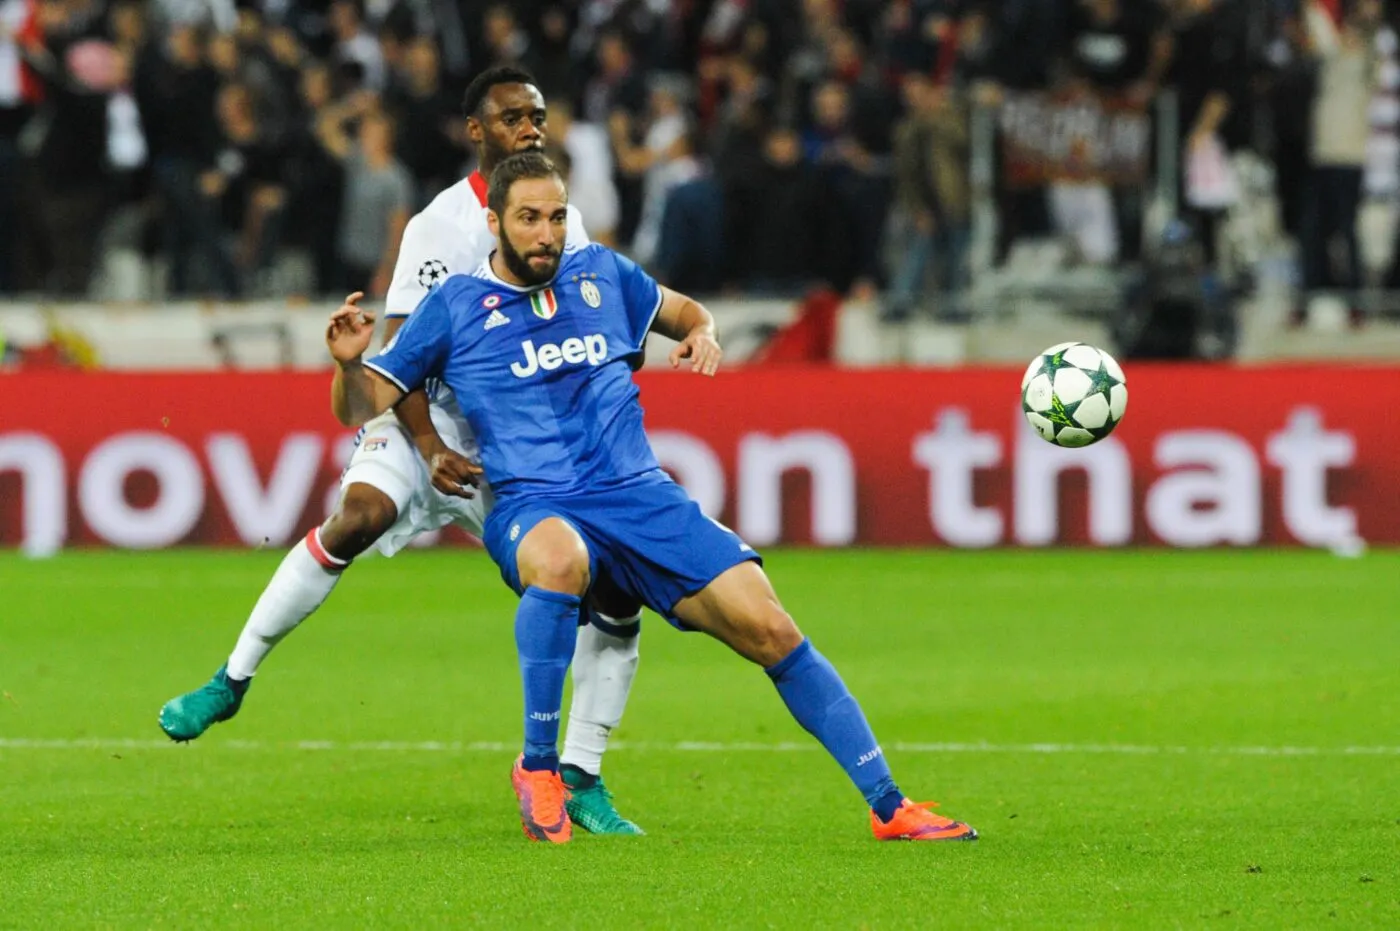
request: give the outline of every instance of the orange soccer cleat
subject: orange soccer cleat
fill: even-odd
[[[877,840],[904,840],[927,841],[950,840],[969,841],[978,839],[977,831],[969,825],[933,813],[929,808],[938,806],[936,802],[915,802],[905,799],[890,822],[881,822],[872,810],[871,815],[872,830]]]
[[[572,837],[572,825],[565,806],[569,793],[557,771],[527,771],[522,768],[523,756],[517,758],[511,773],[512,786],[519,801],[522,829],[529,840],[553,843],[567,843]]]

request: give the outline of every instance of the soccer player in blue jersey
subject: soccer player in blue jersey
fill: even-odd
[[[976,830],[910,801],[900,792],[863,713],[830,663],[801,634],[763,573],[759,555],[727,528],[709,518],[659,466],[648,442],[631,366],[650,331],[678,341],[669,361],[713,376],[722,358],[711,315],[696,301],[659,285],[632,262],[597,244],[565,249],[567,188],[553,164],[539,153],[521,153],[499,163],[488,188],[488,222],[498,248],[474,273],[453,276],[426,296],[383,352],[365,362],[373,322],[352,303],[333,315],[326,339],[335,360],[334,401],[360,422],[381,414],[432,376],[449,384],[481,445],[481,464],[497,498],[485,529],[485,544],[507,583],[520,595],[515,631],[525,695],[525,744],[512,772],[523,828],[529,838],[559,843],[572,837],[556,750],[564,680],[574,648],[579,607],[593,585],[616,585],[681,628],[709,633],[766,670],[792,714],[842,766],[870,805],[872,830],[879,840],[975,840]]]

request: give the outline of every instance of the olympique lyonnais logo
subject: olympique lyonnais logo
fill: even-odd
[[[367,452],[371,452],[383,449],[387,446],[387,437],[370,437],[363,440],[361,446]]]

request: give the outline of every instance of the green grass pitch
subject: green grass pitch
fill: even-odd
[[[878,844],[870,838],[865,807],[839,770],[790,719],[765,676],[704,637],[680,634],[649,616],[633,700],[604,771],[623,811],[649,830],[647,838],[578,838],[566,848],[529,845],[520,833],[507,775],[521,728],[510,594],[479,552],[417,552],[357,565],[324,608],[271,656],[238,717],[184,748],[164,743],[155,721],[162,701],[203,681],[223,660],[278,556],[277,552],[75,553],[39,563],[0,555],[0,927],[1001,928],[1400,928],[1400,552],[1377,551],[1351,561],[1316,552],[769,552],[768,567],[790,612],[843,673],[873,722],[903,789],[982,831],[978,844]]]

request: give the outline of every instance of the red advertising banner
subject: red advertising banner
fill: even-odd
[[[1128,367],[1130,400],[1125,421],[1111,438],[1085,450],[1060,450],[1035,436],[1019,415],[1019,369],[838,371],[795,367],[733,371],[711,380],[671,372],[639,374],[651,436],[661,460],[706,508],[755,544],[1040,546],[1057,544],[1207,546],[1215,545],[1400,543],[1400,372],[1390,368],[1312,365],[1259,368],[1141,364]],[[0,377],[8,403],[0,421],[0,544],[42,554],[67,545],[98,544],[134,548],[203,544],[283,546],[329,513],[351,438],[328,413],[328,376],[316,374],[111,374],[33,373]]]

